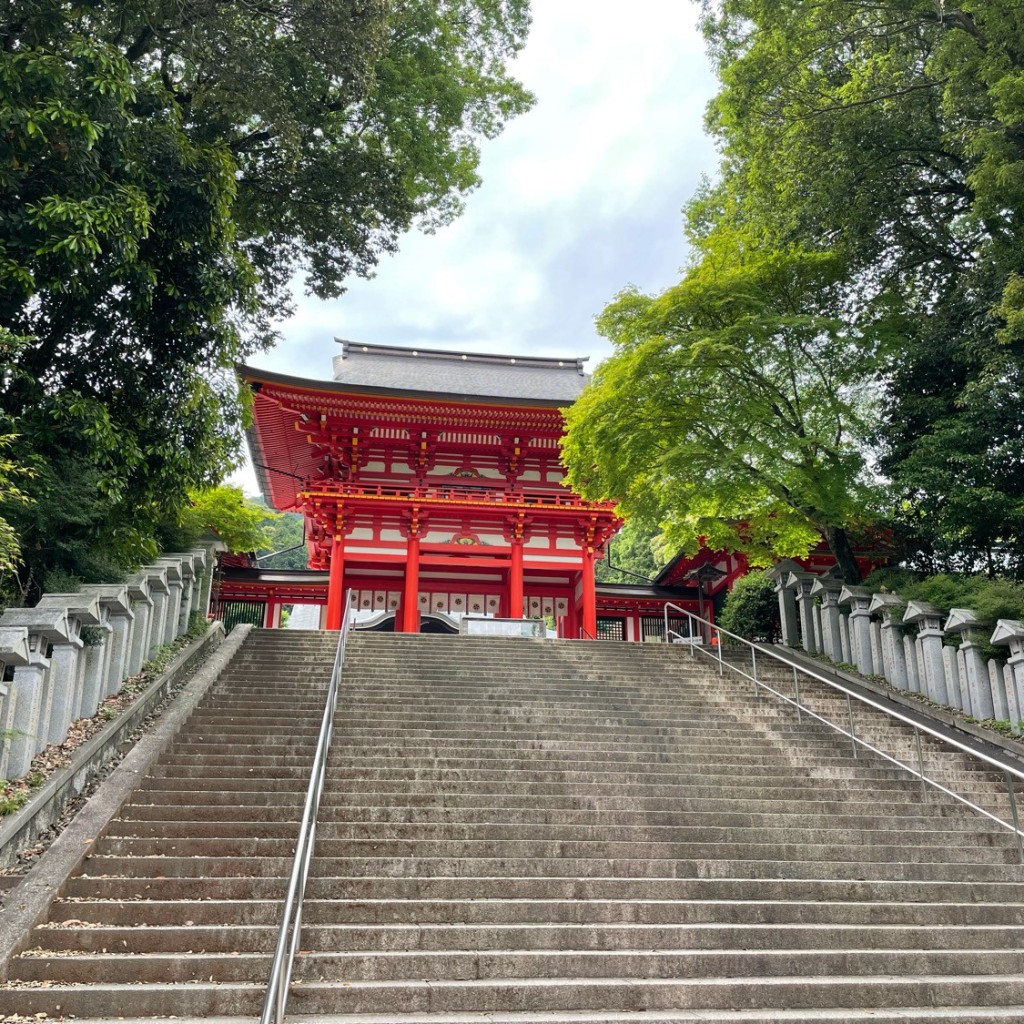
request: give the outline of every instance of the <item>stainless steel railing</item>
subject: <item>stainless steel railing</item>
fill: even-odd
[[[269,975],[260,1024],[283,1024],[294,961],[300,939],[304,894],[313,852],[320,799],[323,791],[327,760],[330,748],[340,679],[343,670],[345,647],[350,629],[351,589],[346,594],[341,628],[308,788],[278,937]]]
[[[723,675],[726,668],[752,682],[755,697],[760,698],[763,691],[794,707],[798,719],[807,716],[850,739],[854,758],[862,748],[871,752],[919,779],[923,798],[927,799],[928,786],[932,787],[995,822],[1015,835],[1022,864],[1024,861],[1024,832],[1020,828],[1015,780],[1024,781],[1024,772],[1015,766],[971,747],[951,737],[812,670],[795,664],[776,652],[757,645],[671,602],[666,602],[664,609],[665,639],[670,642],[673,636],[687,644],[692,658],[699,653],[716,664],[719,674]],[[950,789],[926,773],[921,742],[922,733],[1003,773],[1009,802],[1010,818],[1005,819],[981,806],[969,798]],[[874,710],[913,729],[917,764],[916,768],[872,744],[856,733],[855,708],[860,705]],[[848,729],[811,709],[801,697],[800,686],[801,676],[824,685],[845,696]],[[766,661],[778,663],[793,671],[793,696],[781,692],[768,684],[758,666],[760,660],[762,667]],[[725,639],[750,651],[750,671],[724,658],[723,649]],[[690,635],[686,636],[669,628],[669,608],[689,619]]]

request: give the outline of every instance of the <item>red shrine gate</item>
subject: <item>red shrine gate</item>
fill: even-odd
[[[326,628],[339,628],[344,590],[354,589],[358,609],[395,613],[395,629],[418,632],[421,613],[438,611],[520,618],[527,614],[551,615],[561,637],[598,636],[594,567],[620,523],[610,503],[586,502],[566,488],[559,456],[563,422],[561,410],[575,399],[585,383],[581,360],[509,357],[343,343],[333,382],[312,381],[241,367],[238,374],[254,395],[254,422],[248,438],[264,495],[273,508],[305,513],[310,569],[329,572]]]

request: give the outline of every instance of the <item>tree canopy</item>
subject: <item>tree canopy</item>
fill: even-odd
[[[616,352],[576,411],[570,437],[573,478],[592,492],[662,516],[668,533],[690,547],[698,535],[760,554],[799,554],[814,530],[844,529],[866,519],[884,519],[921,567],[1024,571],[1024,101],[1024,8],[1015,0],[964,0],[960,5],[929,0],[704,0],[702,25],[722,88],[707,110],[707,125],[723,153],[718,177],[701,188],[684,210],[692,257],[681,285],[653,298],[625,292],[599,317],[599,328],[616,343]],[[786,399],[819,410],[795,437],[785,424],[789,411],[761,387],[792,357],[819,381],[796,380]],[[758,281],[753,266],[831,267],[828,282],[807,278],[784,294]],[[695,316],[693,290],[712,279],[730,296],[713,318]],[[585,424],[604,427],[602,443],[621,456],[621,467],[608,466],[582,440]],[[616,424],[603,399],[615,394],[626,404]],[[735,289],[753,300],[738,319]]]
[[[60,540],[74,543],[83,572],[97,543],[117,562],[151,556],[159,523],[186,507],[188,491],[215,485],[238,458],[242,417],[231,367],[273,341],[272,321],[289,309],[292,279],[300,271],[318,296],[338,295],[350,274],[368,274],[410,226],[434,229],[458,214],[462,197],[477,184],[478,144],[531,104],[529,95],[507,73],[505,64],[523,43],[528,24],[528,0],[408,0],[272,0],[259,4],[144,0],[130,5],[52,0],[13,0],[0,19],[0,302],[5,375],[0,384],[0,432],[17,435],[14,459],[34,471],[40,496],[52,476],[77,496]],[[54,526],[4,507],[26,550],[50,549]]]
[[[740,222],[765,242],[835,251],[846,261],[846,290],[854,307],[887,305],[902,312],[902,343],[892,348],[882,379],[885,394],[874,439],[880,469],[892,484],[891,518],[927,568],[1021,567],[1024,504],[1024,404],[1020,402],[1024,350],[1024,8],[1014,0],[965,0],[960,5],[929,0],[810,0],[781,4],[760,0],[705,2],[704,30],[723,86],[708,111],[708,125],[723,147],[722,175],[687,210],[691,226],[709,232],[724,221]]]
[[[624,515],[661,523],[667,545],[692,554],[701,544],[747,551],[754,562],[803,553],[825,533],[845,568],[857,575],[844,531],[861,521],[869,497],[860,447],[873,401],[868,384],[882,353],[886,331],[873,324],[852,327],[836,313],[841,301],[841,266],[822,254],[742,252],[739,238],[718,238],[680,284],[654,299],[629,290],[603,312],[597,326],[615,345],[615,354],[599,367],[590,385],[568,413],[565,455],[571,483],[587,497],[615,496]]]

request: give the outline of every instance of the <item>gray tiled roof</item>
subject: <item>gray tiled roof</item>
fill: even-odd
[[[582,367],[586,359],[576,357],[560,359],[499,355],[485,355],[439,350],[417,349],[342,341],[342,355],[334,358],[334,380],[341,383],[423,393],[572,402],[580,393],[587,380]]]

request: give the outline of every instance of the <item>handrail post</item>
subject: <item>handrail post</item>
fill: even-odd
[[[752,646],[751,647],[752,675],[753,679],[755,699],[760,699],[760,692],[758,680],[756,654],[756,647]],[[721,637],[720,639],[720,646],[721,644]]]
[[[715,631],[717,631],[717,643],[718,665],[719,673],[720,677],[724,675],[724,670],[722,646],[722,637],[721,630],[716,626],[712,625],[709,631],[711,637],[715,637]]]
[[[915,726],[914,731],[919,773],[921,782],[922,798],[924,802],[929,802],[928,791],[925,779],[924,763],[923,756],[920,733],[920,729]]]
[[[1017,804],[1013,779],[1009,771],[1004,770],[1004,775],[1006,780],[1011,812],[1011,817],[1019,852],[1021,863],[1024,864],[1024,838],[1021,833],[1018,815]]]
[[[797,667],[793,664],[794,694],[794,700],[796,708],[797,719],[799,722],[802,718],[802,711],[800,699],[800,692],[798,672]]]
[[[855,731],[854,716],[851,696],[847,692],[846,697],[850,729],[850,734],[854,759],[858,757],[857,743]]]

